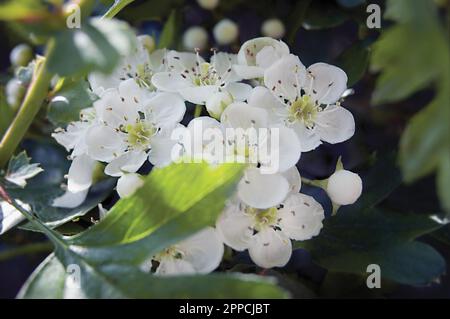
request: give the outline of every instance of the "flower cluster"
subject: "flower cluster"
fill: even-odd
[[[69,124],[66,128],[55,131],[53,137],[71,153],[72,164],[68,174],[67,192],[55,200],[54,206],[74,207],[83,202],[93,182],[94,171],[103,163],[105,174],[118,178],[117,191],[121,197],[129,196],[143,183],[139,171],[147,160],[156,167],[162,167],[186,157],[203,159],[212,164],[239,159],[248,165],[234,195],[229,200],[214,229],[210,227],[150,258],[141,268],[162,275],[186,273],[203,273],[213,271],[221,261],[225,244],[237,251],[248,250],[253,261],[262,268],[282,267],[289,261],[292,251],[291,240],[306,240],[320,233],[325,210],[313,197],[300,193],[301,178],[296,166],[302,153],[314,150],[323,142],[340,143],[354,135],[355,125],[352,114],[340,105],[341,98],[347,87],[347,75],[340,68],[324,63],[317,63],[306,68],[283,41],[267,37],[253,39],[244,43],[237,54],[212,51],[212,57],[207,61],[197,52],[180,52],[168,50],[154,50],[147,36],[139,36],[137,49],[128,56],[123,57],[119,66],[110,74],[91,74],[88,78],[92,90],[98,97],[92,107],[82,110],[80,120]],[[339,206],[355,202],[361,191],[359,175],[346,173],[335,175],[329,186],[330,196]],[[196,117],[185,126],[181,124],[186,111],[186,101],[206,108],[209,115]],[[205,140],[205,135],[196,133],[197,126],[217,132]],[[221,161],[217,159],[218,146],[227,146]],[[231,130],[243,132],[239,136],[226,134]],[[255,140],[251,136],[254,131],[260,132]],[[342,186],[341,179],[349,190],[349,195]],[[273,153],[263,152],[270,147]],[[184,133],[180,137],[175,131]]]

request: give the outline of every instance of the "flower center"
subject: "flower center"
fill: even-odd
[[[177,249],[178,248],[174,245],[167,248],[161,252],[157,254],[153,257],[153,260],[161,262],[160,261],[163,259],[169,259],[167,258],[173,259],[182,259],[184,256],[183,252]]]
[[[218,82],[219,78],[218,74],[213,65],[209,63],[205,62],[200,64],[199,68],[199,72],[193,79],[193,81],[194,85],[198,86],[209,85],[214,85]]]
[[[156,129],[148,123],[143,121],[139,121],[134,124],[127,124],[124,129],[125,133],[128,135],[127,140],[129,145],[134,148],[140,147],[145,148],[150,144],[150,138],[156,133]]]
[[[249,215],[253,216],[255,224],[255,230],[260,231],[265,228],[273,226],[277,224],[277,208],[275,207],[263,210],[250,207],[247,207],[246,211]]]
[[[314,102],[309,95],[304,95],[298,98],[291,104],[289,108],[288,120],[291,124],[297,121],[300,121],[304,123],[306,127],[310,128],[314,126],[314,122],[318,111],[318,106]]]

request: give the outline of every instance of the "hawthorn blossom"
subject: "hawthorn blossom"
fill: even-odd
[[[151,84],[151,79],[154,74],[165,70],[164,57],[167,51],[162,49],[153,51],[151,54],[148,49],[148,38],[144,36],[137,36],[137,47],[128,55],[123,57],[111,74],[106,74],[98,72],[91,73],[88,77],[93,92],[99,95],[105,90],[112,88],[117,88],[121,82],[131,78],[134,79],[139,86],[154,91],[155,89]]]
[[[312,65],[307,69],[303,66],[298,57],[291,54],[283,57],[264,72],[264,82],[267,88],[261,87],[253,91],[249,101],[253,104],[269,110],[274,119],[286,126],[295,130],[302,144],[302,151],[306,152],[317,148],[324,141],[333,144],[348,140],[354,134],[355,128],[354,118],[350,112],[341,106],[338,101],[346,89],[347,75],[338,67],[323,63],[317,63]]]
[[[177,244],[170,246],[154,256],[149,260],[144,263],[141,267],[143,270],[148,272],[152,270],[153,266],[152,261],[157,263],[155,274],[163,276],[195,274],[203,274],[210,273],[218,267],[222,259],[224,251],[224,246],[222,241],[214,228],[207,227]]]
[[[227,162],[236,162],[247,163],[248,167],[238,185],[238,196],[247,204],[259,208],[268,208],[283,200],[289,192],[289,184],[288,177],[291,168],[294,168],[300,157],[300,144],[294,132],[288,128],[272,126],[267,111],[238,101],[228,106],[221,116],[221,123],[209,117],[200,117],[193,120],[189,123],[187,130],[191,139],[182,143],[187,157],[196,160],[200,158],[210,163],[217,164]],[[273,141],[271,128],[276,129],[277,135]],[[208,132],[209,137],[204,136],[203,132]]]
[[[86,136],[87,154],[95,160],[108,163],[105,169],[105,173],[111,176],[120,176],[125,172],[133,173],[137,171],[148,158],[151,163],[157,166],[165,166],[171,162],[170,153],[176,142],[170,138],[171,132],[178,124],[184,116],[185,108],[183,100],[176,95],[169,93],[159,93],[153,94],[138,86],[132,78],[120,83],[119,88],[106,90],[94,104],[98,120],[98,124],[89,128]]]
[[[225,53],[215,53],[211,58],[210,63],[204,61],[204,60],[199,54],[171,51],[166,55],[168,71],[155,74],[152,78],[152,82],[155,87],[161,91],[178,93],[186,100],[194,104],[205,105],[208,99],[217,92],[228,92],[235,101],[244,101],[250,92],[251,88],[248,84],[237,82],[241,79],[232,71],[232,65],[236,63],[236,55]]]
[[[313,197],[299,193],[293,193],[276,206],[265,209],[257,209],[237,200],[231,201],[217,221],[217,229],[225,244],[238,251],[248,250],[251,258],[257,265],[264,268],[281,267],[285,266],[291,257],[292,251],[291,239],[299,241],[307,240],[318,235],[323,225],[324,211],[322,207]]]
[[[284,56],[289,55],[289,48],[283,41],[274,39],[269,37],[261,37],[246,41],[241,47],[238,53],[237,60],[237,64],[233,65],[233,69],[240,78],[247,79],[259,79],[264,77],[264,71],[274,63]]]

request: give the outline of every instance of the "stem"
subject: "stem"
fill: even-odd
[[[53,250],[53,244],[50,242],[43,242],[41,243],[35,243],[29,244],[15,248],[15,249],[10,250],[0,253],[0,261],[4,261],[13,258],[23,255],[30,254],[46,252],[49,252]]]
[[[37,63],[32,82],[31,83],[26,95],[18,112],[8,129],[5,133],[0,143],[0,167],[4,167],[12,155],[26,133],[34,118],[38,112],[43,102],[47,95],[48,89],[51,81],[52,75],[47,69],[47,59],[43,58]],[[50,41],[47,47],[47,56],[54,49],[53,41]]]
[[[327,183],[327,179],[323,180],[313,180],[302,177],[301,176],[301,180],[304,184],[312,186],[321,188],[326,189]]]
[[[202,111],[203,106],[202,105],[198,105],[198,103],[195,107],[194,114],[194,118],[196,118],[200,116]]]

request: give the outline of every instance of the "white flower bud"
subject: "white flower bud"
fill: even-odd
[[[285,33],[285,27],[282,21],[278,19],[274,18],[272,19],[268,19],[264,21],[261,28],[261,32],[264,36],[271,37],[277,39],[279,39],[283,37]]]
[[[229,92],[223,91],[224,92],[219,92],[212,95],[206,102],[206,107],[208,111],[209,114],[213,117],[217,119],[219,119],[221,115],[225,108],[233,102],[233,97]]]
[[[7,103],[14,109],[16,109],[20,104],[26,92],[26,88],[22,85],[20,81],[15,78],[14,78],[10,80],[9,80],[6,86],[5,90],[7,99]]]
[[[128,173],[123,175],[122,175],[117,182],[117,185],[116,189],[120,197],[122,198],[131,196],[134,192],[144,184],[144,182],[139,174],[135,173]]]
[[[199,26],[194,26],[189,28],[184,32],[183,37],[183,44],[186,49],[188,49],[192,50],[197,48],[199,49],[203,49],[207,46],[208,40],[208,36],[207,31],[203,28]]]
[[[358,174],[352,172],[347,170],[338,170],[330,176],[328,180],[327,191],[328,194],[333,203],[340,205],[346,205],[353,204],[360,196],[362,192],[362,181]]]
[[[26,44],[20,44],[15,47],[10,53],[10,61],[12,65],[17,66],[26,66],[31,60],[33,56],[33,53],[31,47]]]
[[[198,5],[202,8],[207,10],[211,10],[215,9],[218,5],[219,4],[219,0],[197,0]]]
[[[139,35],[137,38],[138,40],[146,50],[150,53],[154,51],[156,47],[155,41],[153,37],[148,35]]]
[[[216,41],[219,45],[227,45],[232,43],[237,40],[238,35],[239,31],[238,27],[236,23],[228,19],[224,19],[220,21],[214,26],[213,33],[214,37]]]

